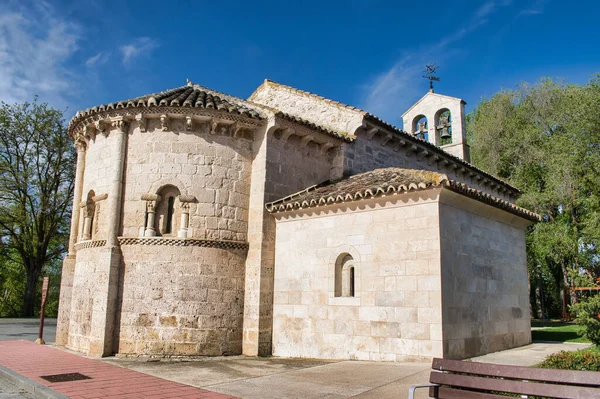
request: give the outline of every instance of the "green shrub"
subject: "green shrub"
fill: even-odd
[[[576,315],[575,321],[582,329],[581,333],[589,339],[595,346],[600,346],[600,295],[596,295],[580,301],[580,302],[572,306],[571,307],[571,312]]]
[[[600,350],[592,348],[591,349],[587,349],[569,352],[563,351],[548,356],[543,362],[536,366],[540,368],[560,369],[567,370],[592,371],[600,371]]]

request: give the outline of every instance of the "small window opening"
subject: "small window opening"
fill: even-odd
[[[174,202],[175,198],[174,197],[170,197],[168,198],[167,207],[167,216],[166,220],[165,233],[168,234],[172,233],[172,226],[174,210]]]
[[[355,297],[355,270],[353,257],[347,253],[339,256],[335,265],[335,289],[334,293],[335,297]]]

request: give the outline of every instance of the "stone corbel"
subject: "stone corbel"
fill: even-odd
[[[168,131],[169,129],[169,125],[170,121],[168,116],[164,114],[160,116],[161,131]]]
[[[374,127],[367,131],[367,136],[368,140],[372,140],[372,139],[377,133],[379,129],[376,127]]]
[[[82,137],[78,137],[75,141],[74,145],[78,152],[79,151],[86,151],[87,147],[87,143]]]
[[[127,133],[129,124],[129,122],[125,120],[121,117],[111,120],[111,127],[115,129],[117,129],[124,133]]]
[[[407,144],[406,140],[402,139],[401,139],[399,140],[398,140],[397,144],[394,148],[394,151],[398,152],[401,148],[405,147]]]
[[[327,142],[320,145],[320,154],[325,155],[330,149],[334,147],[334,144],[330,143],[331,142]]]
[[[305,148],[308,144],[310,142],[314,140],[314,136],[310,135],[303,137],[300,142],[300,146],[301,148]]]
[[[191,116],[186,116],[186,118],[185,127],[186,131],[192,131],[193,129],[193,120]]]
[[[289,137],[290,137],[295,134],[295,130],[293,129],[285,129],[282,133],[280,140],[284,142],[284,143],[288,141]]]
[[[94,123],[94,125],[95,129],[99,132],[106,136],[108,134],[108,130],[104,121],[100,120],[99,120]]]
[[[393,135],[391,133],[387,133],[381,140],[381,145],[384,146],[393,138]]]
[[[144,115],[140,113],[135,116],[135,120],[138,122],[139,126],[140,132],[146,132],[147,130],[147,120],[144,116]]]
[[[95,140],[96,134],[96,130],[94,126],[92,125],[86,125],[84,129],[84,136],[89,139],[91,140]]]

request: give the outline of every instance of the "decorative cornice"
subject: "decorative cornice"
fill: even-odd
[[[189,246],[215,248],[230,249],[247,250],[249,246],[248,242],[223,240],[193,239],[186,238],[188,239],[165,237],[120,237],[118,238],[120,245],[150,245],[173,246]]]
[[[106,240],[88,240],[84,241],[81,241],[75,244],[74,247],[75,251],[78,251],[84,249],[102,247],[106,245]]]

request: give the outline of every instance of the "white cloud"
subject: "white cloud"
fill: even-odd
[[[87,59],[85,63],[88,66],[92,66],[96,64],[100,59],[102,55],[102,53],[101,52],[96,55]]]
[[[123,64],[128,65],[136,58],[142,55],[148,54],[157,47],[158,47],[158,43],[154,40],[148,37],[142,37],[136,39],[131,43],[120,47],[121,52],[123,56]]]
[[[377,75],[368,83],[364,87],[364,95],[361,108],[373,113],[395,124],[401,124],[400,114],[410,107],[425,91],[425,84],[422,78],[424,66],[435,56],[435,63],[442,63],[453,55],[450,45],[458,42],[488,22],[488,17],[501,8],[511,5],[512,0],[489,0],[480,6],[463,25],[443,37],[436,43],[414,50],[403,56],[387,70]]]
[[[12,6],[0,11],[0,81],[0,100],[9,103],[31,101],[34,95],[40,95],[42,100],[51,102],[57,108],[66,106],[68,102],[66,98],[73,86],[71,74],[65,64],[77,50],[80,33],[79,26],[63,19],[55,17],[54,8],[48,3],[40,1],[31,6]]]

